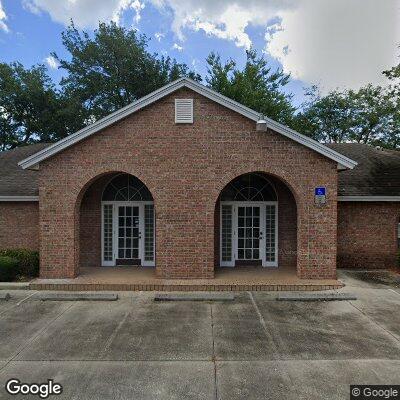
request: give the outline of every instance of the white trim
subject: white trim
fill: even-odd
[[[115,208],[112,204],[108,204],[113,206],[112,209],[112,236],[113,256],[113,260],[109,261],[104,260],[104,207],[106,204],[102,202],[101,207],[101,257],[102,263],[101,261],[101,266],[113,266],[115,265],[114,258],[114,229],[115,231],[114,220]]]
[[[38,202],[39,200],[39,196],[0,196],[0,202]]]
[[[153,201],[137,201],[133,202],[129,201],[101,201],[101,238],[102,266],[116,266],[118,243],[118,206],[131,206],[139,208],[139,257],[141,261],[141,266],[155,266],[155,230],[153,237],[154,248],[153,261],[145,261],[145,243],[144,206],[147,204],[155,205]],[[112,233],[113,247],[113,261],[104,261],[104,205],[113,205],[113,229]]]
[[[23,160],[18,164],[24,169],[30,168],[74,144],[111,125],[133,113],[138,111],[143,108],[181,88],[186,87],[240,114],[256,122],[259,120],[260,114],[253,110],[194,81],[188,78],[181,78],[159,89],[123,108],[68,136]],[[269,118],[265,118],[265,126],[260,130],[266,130],[269,128],[313,150],[337,162],[339,168],[354,168],[358,163],[310,138],[299,133]]]
[[[234,232],[235,230],[235,208],[232,204],[228,203],[220,202],[219,234],[219,265],[222,267],[234,267],[235,265],[235,258],[233,250],[233,246],[231,244],[231,260],[229,261],[223,261],[222,258],[222,207],[223,205],[227,205],[231,206],[231,215],[232,219],[231,222],[232,226],[231,239],[233,243]]]
[[[278,201],[249,201],[245,202],[229,201],[220,201],[220,223],[219,254],[220,252],[219,265],[222,267],[234,267],[235,263],[238,258],[238,214],[237,210],[239,206],[260,206],[260,230],[264,234],[260,240],[260,250],[261,252],[260,257],[263,267],[278,267]],[[228,205],[232,206],[232,247],[231,261],[222,261],[222,205]],[[275,205],[275,262],[267,262],[266,259],[265,249],[266,245],[265,240],[266,240],[265,211],[265,205]]]
[[[400,196],[338,196],[338,201],[345,202],[400,202]]]
[[[182,99],[175,99],[175,123],[178,124],[192,124],[193,122],[193,99],[184,98]]]

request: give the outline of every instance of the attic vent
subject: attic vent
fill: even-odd
[[[193,123],[193,99],[175,99],[175,123]]]

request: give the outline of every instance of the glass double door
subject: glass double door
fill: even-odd
[[[140,256],[141,234],[139,217],[139,206],[123,205],[117,206],[118,212],[118,224],[117,257],[116,262],[120,264],[128,263],[135,264],[141,263]]]
[[[126,202],[104,202],[102,206],[103,217],[102,228],[102,247],[103,257],[102,264],[106,266],[125,265],[146,265],[150,266],[154,265],[154,207],[152,203],[142,202],[138,203]]]
[[[221,233],[220,242],[220,266],[248,265],[277,266],[277,202],[245,202],[241,203],[237,202],[221,202],[221,214],[220,229]]]
[[[262,232],[260,229],[260,206],[237,206],[237,260],[244,261],[254,261],[261,260],[260,255],[260,246],[262,238]]]

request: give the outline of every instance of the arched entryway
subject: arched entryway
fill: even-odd
[[[155,266],[155,216],[153,196],[145,184],[135,176],[125,173],[109,173],[98,178],[87,188],[82,198],[80,210],[80,266],[84,267],[107,266]]]
[[[215,266],[228,267],[255,266],[276,268],[277,267],[289,267],[296,271],[297,239],[297,217],[296,202],[289,188],[279,178],[260,172],[253,172],[238,176],[226,185],[219,195],[215,210]]]

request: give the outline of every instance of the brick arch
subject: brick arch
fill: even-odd
[[[101,210],[100,206],[103,193],[105,187],[112,179],[120,174],[127,174],[140,180],[148,189],[153,197],[154,206],[156,209],[155,197],[153,192],[142,178],[127,171],[118,170],[116,171],[105,171],[95,175],[90,178],[84,183],[76,186],[74,212],[74,247],[75,251],[74,260],[74,267],[75,275],[78,275],[80,268],[83,264],[87,266],[99,266],[101,261],[101,228],[100,224],[101,218]],[[92,254],[88,255],[87,250],[83,251],[82,246],[85,242],[85,231],[81,227],[81,222],[84,217],[84,213],[82,209],[84,205],[85,196],[89,196],[88,202],[92,201],[91,208],[94,203],[94,209],[97,213],[94,223],[99,230],[93,233],[94,239]],[[84,224],[90,231],[91,226],[89,222],[88,226]]]
[[[214,241],[214,266],[219,266],[220,227],[219,204],[219,196],[228,184],[240,176],[251,173],[262,174],[268,179],[274,188],[277,196],[278,208],[278,267],[286,267],[293,268],[296,272],[298,265],[298,259],[297,255],[300,250],[299,245],[299,230],[297,229],[299,222],[299,216],[301,212],[298,205],[300,201],[299,196],[295,191],[290,183],[276,174],[258,170],[252,171],[245,170],[242,174],[237,175],[233,173],[228,174],[230,180],[223,184],[219,183],[218,189],[222,187],[218,194],[214,204],[214,227],[213,231]]]
[[[119,174],[124,173],[131,175],[137,178],[148,188],[152,195],[154,203],[156,203],[156,195],[157,191],[155,182],[148,176],[137,171],[133,171],[128,169],[123,169],[119,168],[115,170],[111,168],[103,168],[96,170],[90,174],[82,176],[80,180],[74,185],[73,194],[75,198],[75,208],[78,207],[87,189],[94,183],[99,179],[108,175],[111,176]]]
[[[275,171],[264,168],[260,168],[250,169],[245,167],[230,171],[224,174],[221,174],[214,185],[212,194],[210,197],[211,204],[214,206],[218,200],[221,193],[228,184],[239,176],[247,174],[256,173],[263,174],[274,178],[282,182],[290,191],[294,197],[298,209],[302,202],[300,193],[301,191],[294,181],[292,182],[293,175],[288,174],[288,177],[281,171]]]

